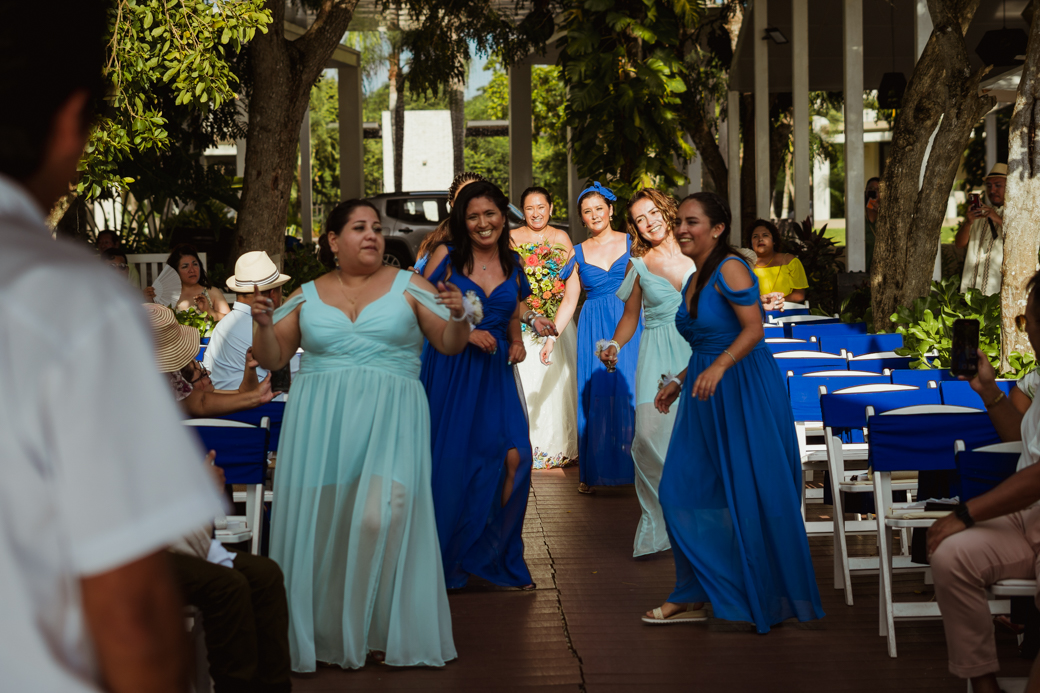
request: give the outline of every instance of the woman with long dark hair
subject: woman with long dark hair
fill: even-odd
[[[416,259],[414,270],[420,274],[424,273],[432,252],[438,246],[448,241],[450,236],[449,219],[443,219],[436,228],[425,237],[417,249]],[[487,180],[482,174],[469,171],[465,171],[455,176],[448,190],[448,197],[447,204],[450,217],[450,210],[461,190],[467,185],[474,182]]]
[[[180,244],[172,248],[166,264],[177,272],[181,283],[181,295],[171,307],[175,312],[183,311],[191,307],[209,316],[213,321],[218,321],[230,312],[230,308],[222,292],[217,288],[211,286],[198,253],[194,246],[187,244]]]
[[[760,634],[790,617],[803,621],[824,617],[800,509],[801,467],[792,412],[784,393],[785,383],[763,337],[762,318],[757,281],[750,265],[730,248],[727,239],[731,219],[727,204],[715,193],[697,193],[686,197],[680,207],[676,238],[683,253],[699,268],[683,289],[683,299],[675,318],[677,328],[693,349],[689,366],[658,393],[655,405],[665,413],[679,397],[677,415],[660,485],[660,498],[676,564],[676,588],[666,602],[645,615],[642,621],[656,625],[707,620],[706,601],[711,603],[716,618],[754,623]]]
[[[756,261],[753,269],[759,281],[759,288],[763,301],[776,309],[782,309],[785,302],[799,303],[805,300],[805,290],[809,286],[805,271],[799,259],[792,254],[784,252],[784,244],[778,229],[771,221],[759,219],[751,223],[747,244],[756,253]]]
[[[305,350],[284,416],[274,486],[270,554],[283,570],[289,602],[292,670],[312,673],[319,661],[356,669],[373,660],[397,666],[441,666],[456,655],[436,533],[430,479],[430,409],[419,378],[422,341],[447,353],[458,353],[466,347],[469,331],[458,289],[435,287],[414,273],[382,264],[384,245],[379,214],[370,201],[354,199],[339,204],[329,215],[320,259],[330,271],[296,290],[280,309],[257,289],[251,311],[255,325],[253,352],[260,365],[272,372],[284,367],[302,344]]]
[[[424,350],[421,377],[429,398],[433,436],[433,497],[447,587],[462,588],[472,574],[499,585],[532,588],[533,584],[523,556],[522,527],[529,494],[532,457],[525,407],[512,366],[526,357],[520,330],[521,320],[542,337],[556,334],[552,321],[526,308],[524,300],[531,292],[517,255],[510,249],[506,215],[508,201],[497,186],[483,180],[469,184],[460,192],[449,216],[450,245],[442,245],[432,252],[426,270],[429,281],[457,286],[466,297],[479,321],[470,335],[469,346],[459,355],[447,356],[428,346]]]

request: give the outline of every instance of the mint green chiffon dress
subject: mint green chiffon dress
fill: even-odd
[[[635,488],[642,509],[634,540],[633,555],[637,557],[667,550],[670,546],[662,509],[658,499],[658,491],[677,410],[674,406],[668,414],[661,414],[654,405],[661,376],[667,374],[676,375],[687,366],[692,352],[690,346],[676,328],[675,315],[682,302],[682,294],[665,278],[651,272],[642,259],[633,257],[630,261],[632,267],[616,294],[624,302],[631,296],[637,276],[641,287],[644,328],[639,342],[638,361],[635,379],[635,430],[631,448],[635,471]],[[695,270],[691,267],[683,278],[683,286]]]
[[[289,639],[293,671],[314,672],[318,661],[355,669],[364,666],[370,651],[385,651],[386,664],[400,666],[441,666],[456,656],[435,520],[431,486],[431,441],[429,404],[419,377],[423,335],[405,292],[446,320],[449,312],[435,302],[435,296],[411,284],[412,273],[401,270],[387,293],[364,308],[354,322],[339,309],[322,302],[313,283],[303,284],[302,291],[274,313],[275,323],[298,308],[303,357],[287,403],[278,452],[271,526],[270,555],[284,572],[290,615]]]

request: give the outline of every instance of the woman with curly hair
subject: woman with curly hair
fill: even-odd
[[[676,329],[675,316],[681,302],[681,288],[695,270],[694,262],[682,253],[674,236],[677,209],[673,198],[658,190],[650,188],[638,191],[629,202],[627,219],[632,248],[624,282],[616,295],[625,302],[624,311],[610,344],[601,354],[601,361],[608,365],[616,363],[619,350],[631,340],[638,329],[641,309],[645,325],[639,345],[636,385],[635,431],[632,444],[636,489],[642,512],[635,536],[633,553],[636,557],[667,550],[670,546],[658,496],[658,489],[676,413],[661,413],[654,408],[654,401],[662,381],[684,369],[692,350]]]

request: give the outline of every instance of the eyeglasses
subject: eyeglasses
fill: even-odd
[[[126,263],[110,263],[110,267],[121,270],[126,270],[130,266]]]
[[[1015,319],[1015,326],[1018,331],[1023,333],[1027,331],[1027,318],[1025,314],[1020,314]]]
[[[189,381],[189,385],[193,385],[197,383],[211,374],[202,363],[203,362],[195,361],[198,368],[198,371],[195,377]]]

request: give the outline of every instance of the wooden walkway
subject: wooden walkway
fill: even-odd
[[[833,589],[831,537],[809,539],[827,618],[804,624],[788,622],[765,636],[756,634],[750,625],[711,620],[707,624],[649,627],[640,622],[641,613],[663,602],[675,584],[671,552],[646,559],[631,558],[632,540],[639,512],[633,486],[600,490],[592,497],[577,494],[577,469],[534,472],[534,486],[525,526],[526,558],[539,589],[533,592],[507,591],[482,582],[450,595],[457,660],[440,669],[400,669],[371,665],[357,672],[323,667],[316,674],[294,678],[294,690],[300,693],[323,691],[545,691],[603,693],[711,690],[824,692],[905,690],[964,692],[966,685],[948,673],[943,628],[938,620],[897,626],[899,659],[888,658],[884,639],[877,635],[877,577],[854,578],[855,607],[845,606],[841,592]],[[1028,676],[1029,663],[1018,658],[1013,636],[997,634],[1004,676]],[[897,576],[898,598],[930,599],[931,591],[918,576]],[[865,554],[873,539],[865,536],[853,551]]]

